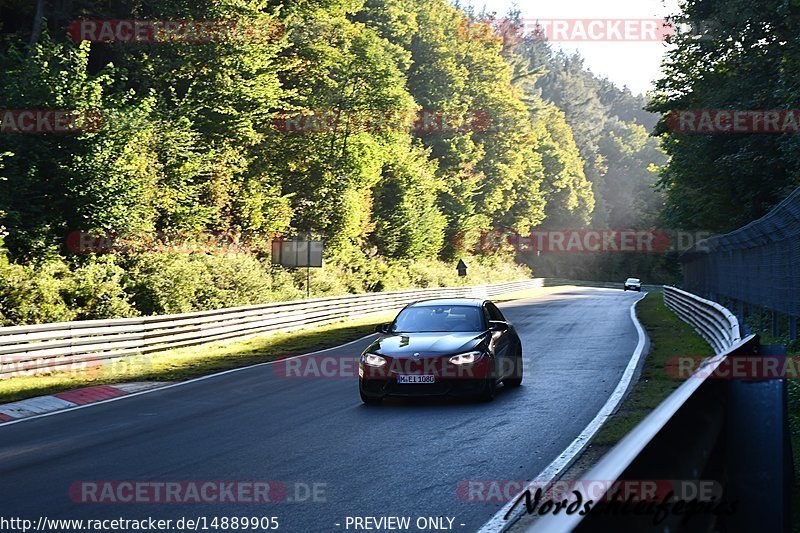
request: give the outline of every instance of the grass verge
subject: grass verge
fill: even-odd
[[[0,380],[0,403],[8,402],[85,387],[115,383],[157,381],[181,381],[217,372],[264,362],[336,346],[359,338],[373,332],[376,324],[391,320],[396,313],[382,312],[349,319],[345,321],[283,333],[257,336],[246,340],[174,349],[125,359],[92,368],[34,376],[21,376]]]
[[[668,361],[675,356],[686,355],[706,357],[714,355],[713,349],[688,325],[664,305],[662,292],[653,292],[637,304],[637,316],[647,332],[651,342],[650,351],[645,360],[639,380],[616,413],[603,426],[593,441],[593,446],[609,447],[615,444],[680,385],[682,381],[669,376],[665,367]]]

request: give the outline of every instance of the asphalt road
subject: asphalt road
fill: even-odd
[[[355,377],[286,378],[296,367],[264,365],[141,395],[0,428],[0,516],[31,518],[143,518],[170,519],[207,517],[209,527],[214,516],[277,516],[280,531],[347,531],[347,517],[409,516],[413,527],[417,517],[450,517],[454,531],[475,531],[502,506],[502,502],[468,503],[458,497],[457,488],[467,480],[526,480],[536,475],[564,450],[594,417],[615,387],[636,346],[638,338],[628,310],[640,294],[606,289],[576,288],[537,298],[506,303],[499,307],[516,326],[523,342],[526,373],[522,388],[499,391],[495,402],[391,400],[376,408],[361,405]],[[285,487],[287,500],[275,503],[96,504],[75,502],[68,491],[75,482],[99,480],[177,481],[274,480],[270,494],[277,499]],[[330,374],[356,367],[346,364],[370,342],[366,339],[312,356],[319,365],[301,362],[306,373],[323,368]]]

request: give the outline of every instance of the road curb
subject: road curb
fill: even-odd
[[[159,382],[135,382],[115,385],[105,385],[82,388],[50,395],[41,396],[4,404],[0,404],[0,425],[35,416],[52,413],[63,410],[116,398],[144,390],[164,386]]]

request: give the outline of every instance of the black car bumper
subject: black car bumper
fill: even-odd
[[[391,396],[402,397],[450,396],[472,396],[482,393],[487,382],[483,379],[443,379],[431,384],[398,384],[393,378],[383,380],[369,379],[360,379],[359,384],[362,395],[379,398]]]

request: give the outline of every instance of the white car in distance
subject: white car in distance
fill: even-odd
[[[637,278],[628,278],[624,284],[624,291],[631,290],[637,291],[641,292],[641,280]]]

